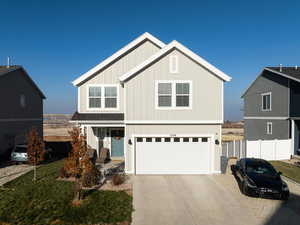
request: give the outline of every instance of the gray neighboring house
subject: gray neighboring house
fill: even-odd
[[[72,82],[78,89],[78,101],[77,112],[73,115],[72,122],[80,126],[87,136],[87,143],[99,153],[103,147],[108,148],[112,159],[125,160],[125,173],[144,174],[197,174],[220,173],[221,137],[221,125],[223,121],[223,83],[230,80],[231,78],[196,54],[176,41],[166,44],[156,38],[149,33],[145,33]]]
[[[300,122],[300,68],[296,67],[265,67],[263,70],[242,96],[244,100],[245,140],[272,140],[276,139],[280,140],[285,139],[291,139],[294,147],[294,153],[296,154],[299,148]]]
[[[11,148],[16,144],[23,143],[25,142],[25,134],[31,127],[36,127],[41,136],[43,133],[43,99],[45,99],[44,95],[27,73],[21,66],[0,66],[0,100],[1,104],[0,113],[0,156],[6,154],[7,150]]]

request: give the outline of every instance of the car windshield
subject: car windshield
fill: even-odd
[[[21,153],[26,153],[27,152],[27,148],[25,147],[16,147],[14,151],[14,152]]]
[[[273,176],[277,174],[275,169],[270,165],[266,163],[256,162],[247,162],[246,167],[246,172],[249,173],[260,174],[265,175],[269,175]]]

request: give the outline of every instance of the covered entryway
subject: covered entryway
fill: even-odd
[[[164,137],[154,136],[152,137],[135,137],[135,164],[136,174],[205,174],[210,173],[212,155],[211,157],[211,137]]]

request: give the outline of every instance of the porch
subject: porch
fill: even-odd
[[[98,156],[99,158],[101,149],[105,148],[108,149],[109,155],[111,160],[124,160],[124,141],[125,131],[124,127],[120,126],[110,127],[101,127],[90,125],[92,126],[87,126],[84,128],[87,138],[87,142],[88,146],[96,150],[97,154],[97,158]]]

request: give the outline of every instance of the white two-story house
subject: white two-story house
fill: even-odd
[[[223,121],[223,85],[225,81],[230,81],[230,77],[176,41],[166,44],[149,34],[145,33],[72,82],[78,89],[78,109],[71,120],[78,125],[86,132],[88,145],[100,152],[103,147],[108,148],[112,159],[121,159],[125,161],[125,169],[126,173],[145,174],[203,174],[220,172],[221,136],[221,125]]]

